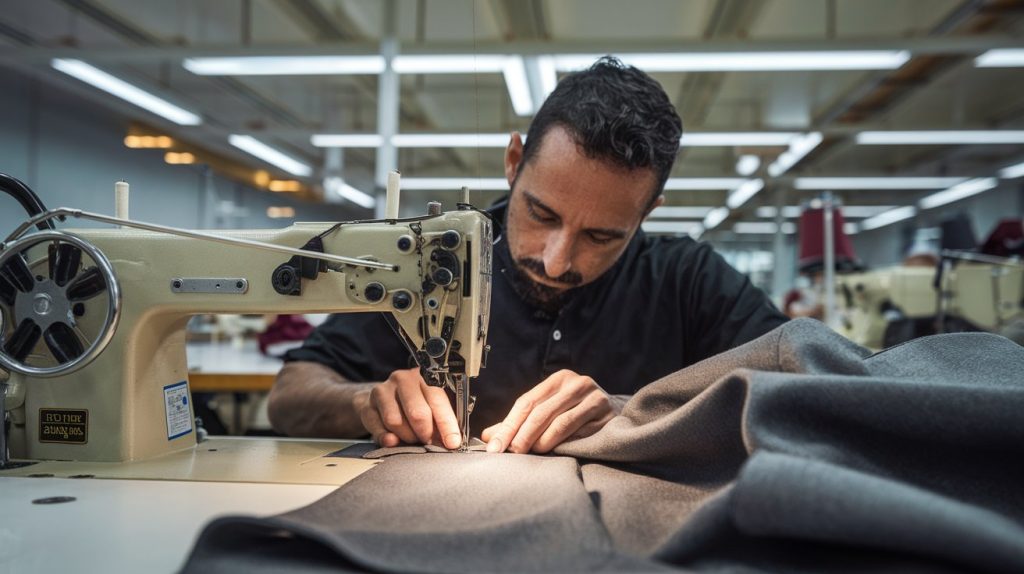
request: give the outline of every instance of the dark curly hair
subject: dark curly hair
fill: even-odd
[[[538,153],[546,133],[554,126],[564,127],[588,157],[608,161],[627,169],[652,169],[657,177],[657,184],[648,203],[648,209],[661,194],[678,153],[683,128],[681,119],[661,85],[641,70],[624,64],[616,58],[605,55],[589,68],[566,76],[557,85],[535,116],[529,128],[522,161],[523,166]]]

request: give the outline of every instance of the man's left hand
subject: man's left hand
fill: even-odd
[[[569,438],[582,438],[594,434],[617,414],[616,403],[592,378],[565,369],[552,375],[519,398],[503,422],[485,429],[480,436],[487,443],[486,452],[497,453],[507,450],[514,453],[546,453]]]

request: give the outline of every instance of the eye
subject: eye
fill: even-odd
[[[527,202],[528,211],[531,218],[539,222],[548,224],[557,222],[557,218],[550,215],[537,208],[532,202]]]
[[[590,241],[596,244],[600,245],[604,245],[610,243],[616,239],[616,237],[601,233],[589,232],[587,235]]]

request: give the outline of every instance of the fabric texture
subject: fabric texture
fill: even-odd
[[[756,340],[661,379],[639,391],[619,415],[595,435],[559,446],[554,456],[427,453],[392,455],[356,480],[309,507],[271,519],[229,518],[215,521],[203,532],[184,571],[190,572],[366,570],[436,572],[515,571],[649,571],[666,568],[713,572],[904,572],[1024,572],[1024,348],[995,335],[977,333],[936,336],[915,340],[873,355],[810,319],[792,321]]]
[[[749,279],[729,266],[709,245],[686,238],[650,237],[638,232],[619,261],[596,281],[576,289],[561,312],[552,316],[525,303],[515,291],[512,278],[513,265],[506,241],[500,239],[494,247],[494,259],[488,365],[473,382],[472,391],[477,398],[472,419],[474,427],[485,428],[503,420],[518,397],[559,370],[568,369],[592,378],[611,395],[631,395],[644,385],[701,360],[759,337],[787,320]],[[413,367],[411,356],[379,313],[335,314],[315,330],[301,348],[290,351],[285,359],[317,362],[330,367],[352,383],[385,381],[392,371]],[[507,205],[503,201],[489,210],[498,221],[504,220]]]

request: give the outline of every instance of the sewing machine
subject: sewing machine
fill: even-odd
[[[366,467],[332,461],[310,466],[309,461],[336,448],[337,442],[212,439],[198,448],[189,391],[185,350],[185,325],[190,316],[200,313],[384,312],[430,384],[447,387],[455,394],[455,406],[465,445],[469,443],[470,384],[485,360],[490,297],[492,225],[488,215],[462,203],[457,211],[442,212],[439,204],[431,204],[423,217],[397,218],[398,176],[394,173],[388,184],[388,213],[383,220],[334,223],[297,223],[285,229],[208,232],[185,230],[63,208],[33,216],[0,244],[0,368],[11,372],[2,409],[10,414],[8,445],[14,460],[0,476],[54,475],[160,479],[340,484]],[[112,229],[30,230],[58,218],[94,220],[119,226]]]

